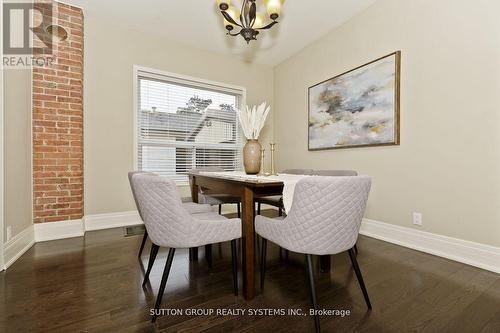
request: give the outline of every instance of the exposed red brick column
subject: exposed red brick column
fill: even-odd
[[[67,39],[54,45],[55,63],[47,67],[33,67],[33,193],[33,211],[35,223],[81,219],[83,215],[83,14],[81,9],[67,5],[54,2],[53,14],[57,19],[56,23],[65,28],[68,33]]]

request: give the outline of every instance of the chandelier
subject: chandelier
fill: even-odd
[[[257,11],[256,0],[244,0],[240,11],[239,9],[230,5],[231,0],[217,0],[218,6],[224,19],[224,25],[227,30],[227,34],[233,36],[241,35],[246,40],[247,44],[252,40],[256,40],[256,36],[259,34],[259,30],[266,30],[271,28],[278,23],[277,20],[281,12],[281,8],[284,0],[264,0],[266,7],[268,16],[272,21],[266,24],[266,20],[265,16]],[[240,29],[237,33],[233,32],[233,29]]]

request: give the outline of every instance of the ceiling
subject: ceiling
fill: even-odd
[[[372,4],[376,0],[286,0],[278,24],[270,30],[261,32],[257,41],[252,41],[248,46],[241,36],[235,37],[226,36],[221,17],[214,0],[62,0],[62,2],[82,7],[86,18],[102,18],[115,25],[127,26],[132,29],[148,34],[155,35],[186,44],[197,48],[222,54],[237,55],[250,62],[255,62],[273,66],[280,63],[320,37],[349,19]],[[261,0],[257,0],[261,12],[266,12]],[[239,6],[242,0],[232,0],[232,4]]]

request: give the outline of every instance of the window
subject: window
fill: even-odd
[[[243,88],[232,87],[190,78],[143,69],[136,69],[137,89],[137,117],[137,169],[145,171],[150,171],[173,179],[179,182],[187,181],[187,174],[191,169],[203,167],[219,167],[229,172],[241,169],[241,152],[242,144],[236,111],[242,103],[245,93]]]

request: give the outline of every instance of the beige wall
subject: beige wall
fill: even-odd
[[[266,100],[272,104],[273,92],[273,68],[245,63],[236,57],[227,57],[201,51],[170,41],[165,38],[156,38],[130,31],[119,29],[86,16],[85,25],[84,119],[85,125],[85,215],[125,211],[135,209],[127,178],[127,172],[134,169],[133,160],[134,147],[133,128],[133,64],[240,86],[247,88],[247,104],[256,104]],[[270,118],[262,142],[267,143],[272,137],[272,120]]]
[[[32,224],[31,179],[31,70],[13,69],[4,71],[4,101],[4,219],[4,240],[6,241],[8,225],[12,227],[12,238]]]
[[[462,1],[450,0],[421,0],[417,1],[381,0],[365,11],[275,68],[275,133],[279,169],[296,167],[355,169],[374,178],[367,213],[368,218],[412,228],[412,212],[423,212],[423,226],[417,229],[496,246],[500,246],[500,91],[500,2],[495,0]],[[313,152],[307,151],[307,87],[396,50],[402,50],[401,115],[401,146]]]

